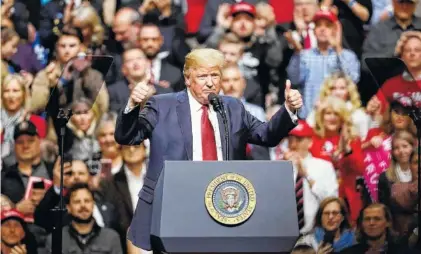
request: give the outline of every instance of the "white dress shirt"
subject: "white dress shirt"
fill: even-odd
[[[146,165],[144,164],[143,163],[140,176],[136,176],[130,169],[129,170],[125,164],[124,169],[124,171],[126,175],[127,181],[132,203],[133,211],[134,214],[135,210],[138,200],[138,194],[143,186],[144,180],[144,178],[146,174]]]
[[[311,189],[307,179],[303,183],[304,215],[304,219],[305,223],[303,228],[299,232],[303,234],[310,232],[313,229],[315,217],[321,201],[328,197],[338,197],[338,184],[335,172],[333,166],[330,162],[321,159],[315,158],[309,155],[304,159],[303,164],[304,168],[307,169],[308,175],[308,179],[315,181]],[[294,164],[294,184],[297,177],[297,170]]]
[[[202,142],[201,138],[202,136],[201,129],[202,105],[194,98],[188,89],[188,94],[191,116],[192,131],[192,135],[193,141],[192,139],[193,148],[192,146],[193,154],[193,161],[202,161]],[[222,145],[220,135],[219,125],[217,117],[217,113],[215,112],[211,106],[210,106],[208,110],[208,115],[211,123],[214,130],[215,139],[217,151],[217,157],[219,161],[223,161],[222,149]]]

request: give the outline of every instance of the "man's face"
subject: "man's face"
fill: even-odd
[[[403,48],[401,57],[402,59],[405,63],[409,70],[410,69],[420,69],[421,67],[421,41],[417,38],[409,38]]]
[[[73,182],[76,183],[88,183],[90,175],[89,174],[89,170],[87,166],[84,162],[75,160],[75,161],[72,162],[72,172]]]
[[[23,134],[25,135],[20,135],[15,141],[15,150],[16,158],[18,162],[31,162],[40,157],[41,152],[40,145],[40,139],[38,136],[34,136]]]
[[[228,68],[223,71],[222,82],[221,81],[223,91],[225,95],[231,96],[239,99],[242,98],[246,84],[244,79],[239,69],[237,68]]]
[[[372,207],[374,208],[369,208],[365,210],[363,214],[362,227],[363,230],[368,237],[373,240],[379,239],[381,237],[385,234],[387,229],[390,225],[390,224],[387,220],[384,211],[381,207]]]
[[[61,36],[57,42],[56,47],[58,60],[63,64],[68,62],[72,58],[77,56],[81,49],[81,43],[79,39],[77,37],[73,36]]]
[[[334,24],[328,20],[324,19],[319,19],[321,20],[316,21],[316,26],[314,31],[318,42],[321,43],[328,43],[330,39],[334,34],[335,29],[334,28]]]
[[[97,139],[103,156],[107,158],[113,158],[117,155],[119,154],[120,150],[119,151],[120,146],[118,144],[115,140],[114,136],[115,128],[115,124],[111,122],[106,122],[99,131]]]
[[[221,87],[221,72],[219,66],[213,67],[203,67],[193,68],[190,70],[190,74],[186,79],[186,85],[190,90],[193,96],[199,103],[204,104],[208,104],[208,97],[210,93],[219,94]]]
[[[148,64],[147,60],[145,56],[141,50],[137,49],[133,49],[129,50],[124,53],[124,58],[123,62],[122,71],[125,77],[129,79],[139,80],[143,78],[145,75]]]
[[[8,220],[2,223],[1,226],[1,235],[2,241],[9,245],[14,245],[19,244],[19,243],[25,236],[25,232],[21,224],[21,222],[15,219],[8,219]]]
[[[416,4],[412,2],[405,2],[401,3],[397,0],[393,0],[394,14],[395,17],[399,20],[407,20],[411,19],[414,13],[416,8]]]
[[[255,25],[255,19],[248,14],[244,13],[238,13],[240,14],[236,14],[233,20],[231,27],[231,31],[239,37],[241,38],[245,38],[250,36],[254,33],[253,32]]]
[[[83,220],[87,220],[92,217],[94,205],[94,201],[92,196],[90,192],[88,190],[84,189],[80,189],[72,193],[69,203],[67,206],[68,211],[71,215],[75,217]]]
[[[294,4],[295,12],[296,14],[300,15],[303,19],[306,24],[311,23],[316,12],[318,7],[317,4],[317,0],[296,0]]]
[[[44,189],[33,188],[31,193],[31,197],[30,198],[32,202],[35,206],[39,206],[38,205],[43,198],[45,194],[46,190]]]
[[[156,57],[156,56],[159,52],[162,46],[163,42],[163,38],[160,31],[158,27],[154,26],[143,26],[140,32],[139,39],[140,47],[149,59],[152,59]]]
[[[289,136],[288,139],[288,147],[290,151],[301,153],[307,153],[309,148],[311,147],[311,138],[307,137],[303,137]]]
[[[131,45],[135,45],[136,39],[138,38],[139,32],[139,26],[135,25],[132,25],[130,22],[121,20],[117,20],[113,25],[112,29],[115,35],[115,39],[124,47],[122,48],[127,48],[131,46]]]
[[[224,54],[225,60],[225,64],[226,66],[235,65],[238,63],[241,58],[243,53],[242,50],[242,45],[233,43],[224,43],[219,46],[219,51],[220,51]]]
[[[146,150],[144,146],[145,145],[140,145],[136,146],[122,146],[122,153],[123,161],[126,163],[131,164],[140,163],[144,161],[146,157]]]

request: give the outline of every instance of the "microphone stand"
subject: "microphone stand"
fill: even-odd
[[[224,129],[225,145],[226,146],[225,155],[226,160],[229,160],[230,157],[228,156],[230,155],[229,150],[229,134],[228,123],[224,106],[223,105],[222,101],[220,101],[221,108],[220,113],[223,120],[224,125]]]
[[[51,247],[52,253],[62,253],[62,233],[63,215],[65,211],[64,206],[63,194],[64,180],[64,141],[66,126],[73,112],[69,109],[66,113],[63,108],[59,108],[59,111],[57,117],[57,122],[60,128],[59,139],[60,140],[59,153],[61,155],[60,176],[60,188],[59,195],[60,197],[59,206],[54,208],[51,210],[54,218],[55,218],[55,224],[52,231],[52,242]]]
[[[410,111],[409,117],[413,120],[417,130],[418,150],[418,164],[417,162],[418,169],[417,173],[418,177],[418,198],[417,202],[418,208],[417,207],[418,222],[417,224],[418,228],[418,232],[421,228],[421,195],[420,197],[421,191],[421,108],[416,108],[414,105]],[[420,238],[418,234],[417,244],[418,248],[421,248],[421,236]]]

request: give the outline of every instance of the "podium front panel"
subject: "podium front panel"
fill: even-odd
[[[155,198],[153,204],[153,214],[152,233],[155,245],[169,253],[277,253],[290,251],[298,236],[298,226],[292,163],[285,161],[235,161],[203,162],[181,161],[166,161],[155,191]],[[250,217],[242,223],[237,225],[225,225],[218,222],[209,214],[205,204],[206,191],[212,181],[219,176],[229,173],[234,173],[243,177],[249,181],[254,189],[256,197],[254,211]]]

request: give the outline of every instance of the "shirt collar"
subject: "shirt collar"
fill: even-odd
[[[188,96],[190,107],[192,111],[196,112],[200,111],[203,105],[198,102],[193,96],[191,93],[190,89],[187,89]]]
[[[137,178],[137,176],[126,166],[128,165],[124,165],[124,169],[126,174],[130,177],[132,177],[132,176]],[[142,165],[141,173],[140,177],[143,179],[145,177],[146,173],[146,165],[144,162]]]

